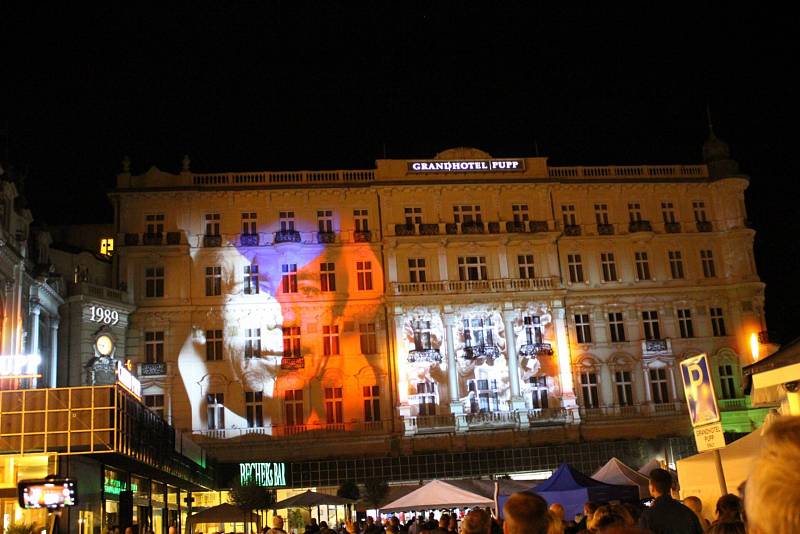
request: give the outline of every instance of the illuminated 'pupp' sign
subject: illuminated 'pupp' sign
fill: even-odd
[[[452,173],[475,172],[516,172],[525,170],[525,161],[522,159],[493,159],[491,160],[442,160],[420,161],[411,161],[407,163],[407,173]]]
[[[40,356],[36,354],[28,354],[26,355],[4,355],[0,356],[0,377],[9,378],[29,378],[38,377],[38,368],[41,362]]]

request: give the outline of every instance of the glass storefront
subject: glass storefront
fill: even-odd
[[[17,496],[17,484],[20,480],[33,479],[41,479],[54,472],[55,457],[47,455],[32,455],[28,456],[16,455],[2,455],[0,459],[0,491],[2,495],[0,499],[0,512],[2,516],[2,530],[5,531],[11,524],[20,523],[34,523],[40,528],[47,525],[47,510],[25,510],[19,507]]]

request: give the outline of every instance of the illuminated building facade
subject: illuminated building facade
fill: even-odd
[[[682,358],[705,351],[711,356],[724,412],[746,427],[757,414],[748,409],[740,391],[740,365],[749,362],[749,336],[764,329],[763,286],[756,273],[743,197],[747,183],[721,142],[713,138],[704,146],[705,164],[657,166],[553,167],[542,157],[496,158],[476,149],[447,149],[430,160],[379,160],[375,170],[270,172],[203,174],[192,172],[187,157],[178,175],[154,169],[133,176],[127,163],[112,195],[118,223],[116,280],[136,305],[128,335],[128,355],[139,364],[146,402],[179,428],[190,431],[223,461],[393,457],[456,450],[472,452],[571,442],[688,436],[690,431],[677,364]]]

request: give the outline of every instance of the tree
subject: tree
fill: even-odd
[[[289,528],[294,529],[302,529],[305,525],[305,520],[302,513],[299,509],[290,509],[287,516],[288,524]]]
[[[389,489],[387,482],[384,479],[373,478],[367,480],[364,485],[365,487],[365,492],[364,497],[367,502],[372,505],[373,508],[378,508],[388,493]]]
[[[342,482],[337,490],[337,496],[354,500],[358,500],[360,497],[360,490],[358,486],[354,480],[346,480]]]
[[[275,495],[274,491],[268,490],[255,484],[254,480],[243,485],[237,482],[233,486],[230,491],[230,497],[233,504],[245,510],[251,511],[256,510],[266,510],[272,507],[275,502]]]

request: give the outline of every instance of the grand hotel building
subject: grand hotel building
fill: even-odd
[[[731,430],[747,431],[759,415],[740,393],[740,367],[752,361],[751,336],[765,329],[763,289],[753,261],[754,231],[748,227],[744,199],[748,180],[730,159],[726,145],[712,137],[704,147],[705,163],[694,165],[555,167],[543,157],[495,158],[477,149],[449,149],[428,160],[379,160],[372,170],[195,173],[186,157],[178,175],[155,169],[134,176],[127,161],[112,194],[118,238],[114,281],[137,307],[129,319],[126,355],[137,363],[146,404],[197,440],[222,462],[282,460],[295,463],[287,485],[335,485],[344,478],[402,480],[534,470],[569,460],[588,470],[615,455],[634,463],[650,451],[684,454],[692,445],[678,365],[684,357],[708,352],[726,425]]]

